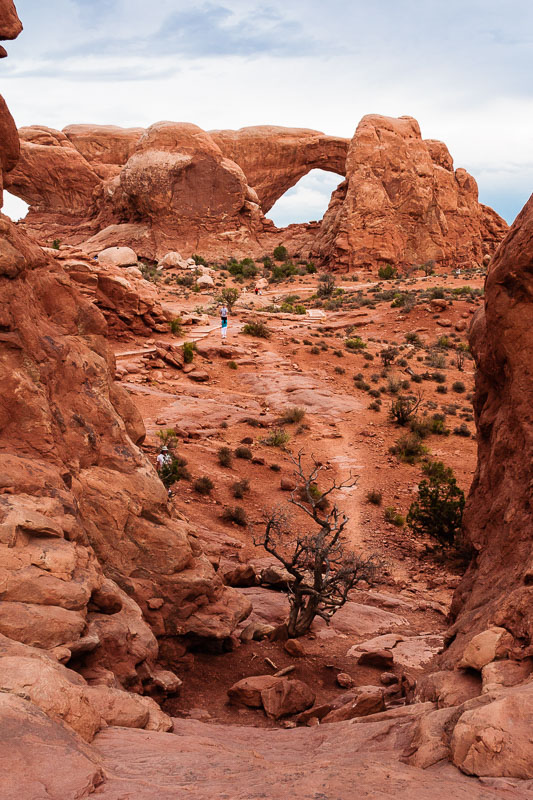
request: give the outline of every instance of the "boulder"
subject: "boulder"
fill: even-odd
[[[299,680],[293,680],[282,678],[278,678],[275,683],[262,689],[261,694],[261,698],[264,709],[268,717],[275,720],[301,712],[311,707],[315,700],[315,693],[303,682]]]
[[[385,707],[384,692],[382,688],[375,686],[360,686],[341,696],[334,702],[332,710],[323,717],[322,722],[323,724],[327,723],[338,722],[377,713],[383,711]]]
[[[202,288],[209,288],[214,287],[214,279],[209,275],[205,274],[199,276],[196,281],[196,285]]]
[[[482,689],[483,693],[491,692],[495,691],[498,687],[505,687],[518,685],[525,681],[530,675],[533,669],[532,659],[526,659],[522,661],[506,660],[494,661],[489,663],[482,668]]]
[[[513,638],[508,631],[499,627],[495,626],[480,633],[473,637],[464,650],[463,656],[458,666],[461,668],[471,668],[479,671],[485,666],[495,660],[507,657],[513,645]]]
[[[517,689],[508,690],[507,694],[483,706],[463,713],[454,728],[451,740],[451,751],[453,763],[466,773],[470,775],[499,777],[506,776],[527,779],[533,778],[533,743],[531,735],[531,717],[533,713],[533,694],[531,683],[521,691]]]
[[[442,708],[458,706],[470,699],[478,696],[481,692],[481,684],[479,676],[470,672],[458,671],[441,671],[420,677],[416,691],[416,699],[421,702],[435,702],[438,708]]]
[[[125,267],[136,266],[138,262],[137,254],[130,247],[109,247],[102,251],[98,255],[98,263],[104,267]]]
[[[353,687],[354,683],[354,679],[349,674],[341,672],[336,677],[336,681],[338,685],[342,688],[349,689]]]
[[[163,257],[158,264],[164,268],[168,268],[189,269],[189,265],[187,260],[183,258],[179,252],[175,251],[170,251],[163,256]]]
[[[243,705],[252,708],[262,708],[262,692],[282,680],[269,675],[261,675],[242,679],[233,685],[227,692],[230,704],[237,705]]]
[[[362,666],[370,666],[379,668],[385,670],[392,669],[394,662],[394,658],[392,652],[389,650],[367,650],[360,655],[357,663]]]

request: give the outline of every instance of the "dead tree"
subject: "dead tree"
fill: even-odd
[[[349,592],[361,580],[371,581],[379,563],[375,555],[365,559],[345,548],[343,537],[349,519],[336,505],[325,502],[335,490],[354,487],[359,477],[351,475],[341,483],[334,482],[323,492],[318,489],[316,481],[323,467],[313,459],[313,469],[307,474],[303,468],[301,451],[293,461],[296,475],[301,483],[299,493],[293,492],[290,502],[306,514],[312,522],[314,530],[296,533],[294,518],[278,507],[265,515],[265,530],[261,537],[254,539],[256,545],[260,544],[282,564],[291,577],[288,583],[288,590],[290,609],[286,624],[288,636],[294,638],[306,633],[317,615],[329,624],[332,617],[347,601]]]

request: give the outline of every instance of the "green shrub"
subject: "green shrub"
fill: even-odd
[[[430,480],[434,480],[438,482],[445,482],[450,480],[455,477],[452,468],[448,467],[441,461],[437,461],[427,460],[422,466],[422,471]]]
[[[288,252],[285,246],[279,245],[273,250],[273,256],[276,261],[286,261],[288,258]]]
[[[242,499],[246,493],[248,493],[250,488],[249,479],[243,479],[236,482],[232,485],[232,490],[233,496],[237,499]]]
[[[252,460],[252,452],[249,447],[245,446],[239,446],[235,449],[234,453],[236,457],[241,459],[248,460]]]
[[[213,481],[207,476],[203,476],[195,480],[193,484],[193,487],[195,491],[202,495],[209,495],[214,487]]]
[[[282,448],[287,444],[290,439],[290,434],[283,429],[279,428],[271,432],[262,442],[268,446]]]
[[[176,318],[170,321],[170,329],[172,334],[180,337],[183,333],[181,320],[180,318]]]
[[[228,506],[224,508],[222,515],[223,521],[228,522],[232,522],[244,528],[247,524],[247,516],[245,511],[242,507],[238,506],[232,507],[234,508]]]
[[[60,240],[56,238],[52,242],[51,248],[57,250],[61,249],[60,248],[60,244],[61,244]]]
[[[403,527],[405,524],[405,518],[392,507],[390,506],[385,508],[384,513],[384,517],[385,521],[398,527]]]
[[[380,351],[380,357],[385,368],[391,365],[398,354],[398,348],[389,346],[385,348]]]
[[[456,435],[461,436],[467,438],[469,438],[471,435],[470,431],[467,425],[463,422],[459,427],[454,428],[453,433]]]
[[[205,259],[205,258],[200,255],[196,254],[192,254],[192,258],[197,266],[203,266],[207,267],[208,263]]]
[[[333,294],[335,287],[335,276],[331,273],[325,273],[320,275],[319,280],[319,284],[317,290],[317,296],[321,298],[329,297]]]
[[[163,445],[171,449],[177,445],[177,436],[175,430],[171,428],[156,431],[156,436],[160,439]]]
[[[185,342],[182,347],[183,353],[184,363],[189,364],[193,362],[195,346],[194,342]]]
[[[236,362],[232,360],[228,362],[228,367],[233,370],[237,370],[238,368],[238,366]]]
[[[404,337],[406,342],[415,346],[418,347],[422,346],[422,342],[419,336],[416,332],[407,332]]]
[[[418,498],[410,507],[407,518],[407,522],[414,534],[426,535],[435,540],[443,547],[448,547],[454,544],[456,538],[461,531],[463,510],[465,503],[464,493],[457,485],[452,472],[443,467],[439,474],[421,481],[418,487]]]
[[[368,407],[370,409],[368,410],[379,411],[381,410],[381,401],[375,400],[374,401],[370,403]]]
[[[217,452],[219,464],[224,467],[230,467],[232,463],[232,452],[229,447],[225,446],[221,446]]]
[[[372,490],[367,493],[366,498],[368,503],[373,505],[380,506],[382,503],[382,492],[377,490]]]
[[[378,276],[380,280],[391,280],[397,277],[397,269],[390,264],[382,266],[378,269]]]
[[[405,426],[414,416],[421,401],[420,397],[417,398],[412,396],[399,395],[396,399],[392,401],[390,409],[390,419],[401,426]]]
[[[244,334],[252,336],[259,338],[270,339],[271,333],[266,324],[259,320],[253,320],[245,325],[242,330]]]
[[[401,436],[396,445],[391,448],[391,452],[399,458],[403,463],[415,464],[423,455],[427,453],[427,449],[422,443],[422,438],[417,432],[412,432]]]
[[[306,270],[308,274],[316,274],[317,270],[317,269],[313,262],[309,262],[306,266]]]
[[[168,488],[176,482],[180,480],[189,480],[191,476],[187,468],[187,463],[186,459],[172,455],[171,458],[170,463],[163,466],[160,472],[161,479],[166,488]]]
[[[361,337],[357,336],[350,338],[346,339],[345,344],[346,347],[351,350],[359,350],[363,349],[367,347],[367,345]]]
[[[239,290],[233,287],[227,287],[222,290],[219,299],[218,297],[218,302],[227,306],[230,311],[239,297]]]
[[[464,383],[461,381],[456,381],[452,384],[452,388],[454,392],[459,393],[464,393],[466,388]]]

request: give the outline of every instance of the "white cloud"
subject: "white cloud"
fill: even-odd
[[[14,221],[18,221],[26,216],[29,206],[22,200],[4,191],[3,194],[3,202],[2,213],[8,216]]]

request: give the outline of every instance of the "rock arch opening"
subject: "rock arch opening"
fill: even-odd
[[[294,223],[306,223],[312,221],[321,221],[328,207],[332,193],[344,179],[342,175],[321,169],[313,169],[304,176],[281,196],[267,213],[266,216],[274,222],[277,227],[281,228]]]
[[[29,205],[21,199],[4,190],[3,195],[3,202],[2,213],[9,217],[14,223],[25,218],[29,209]]]

